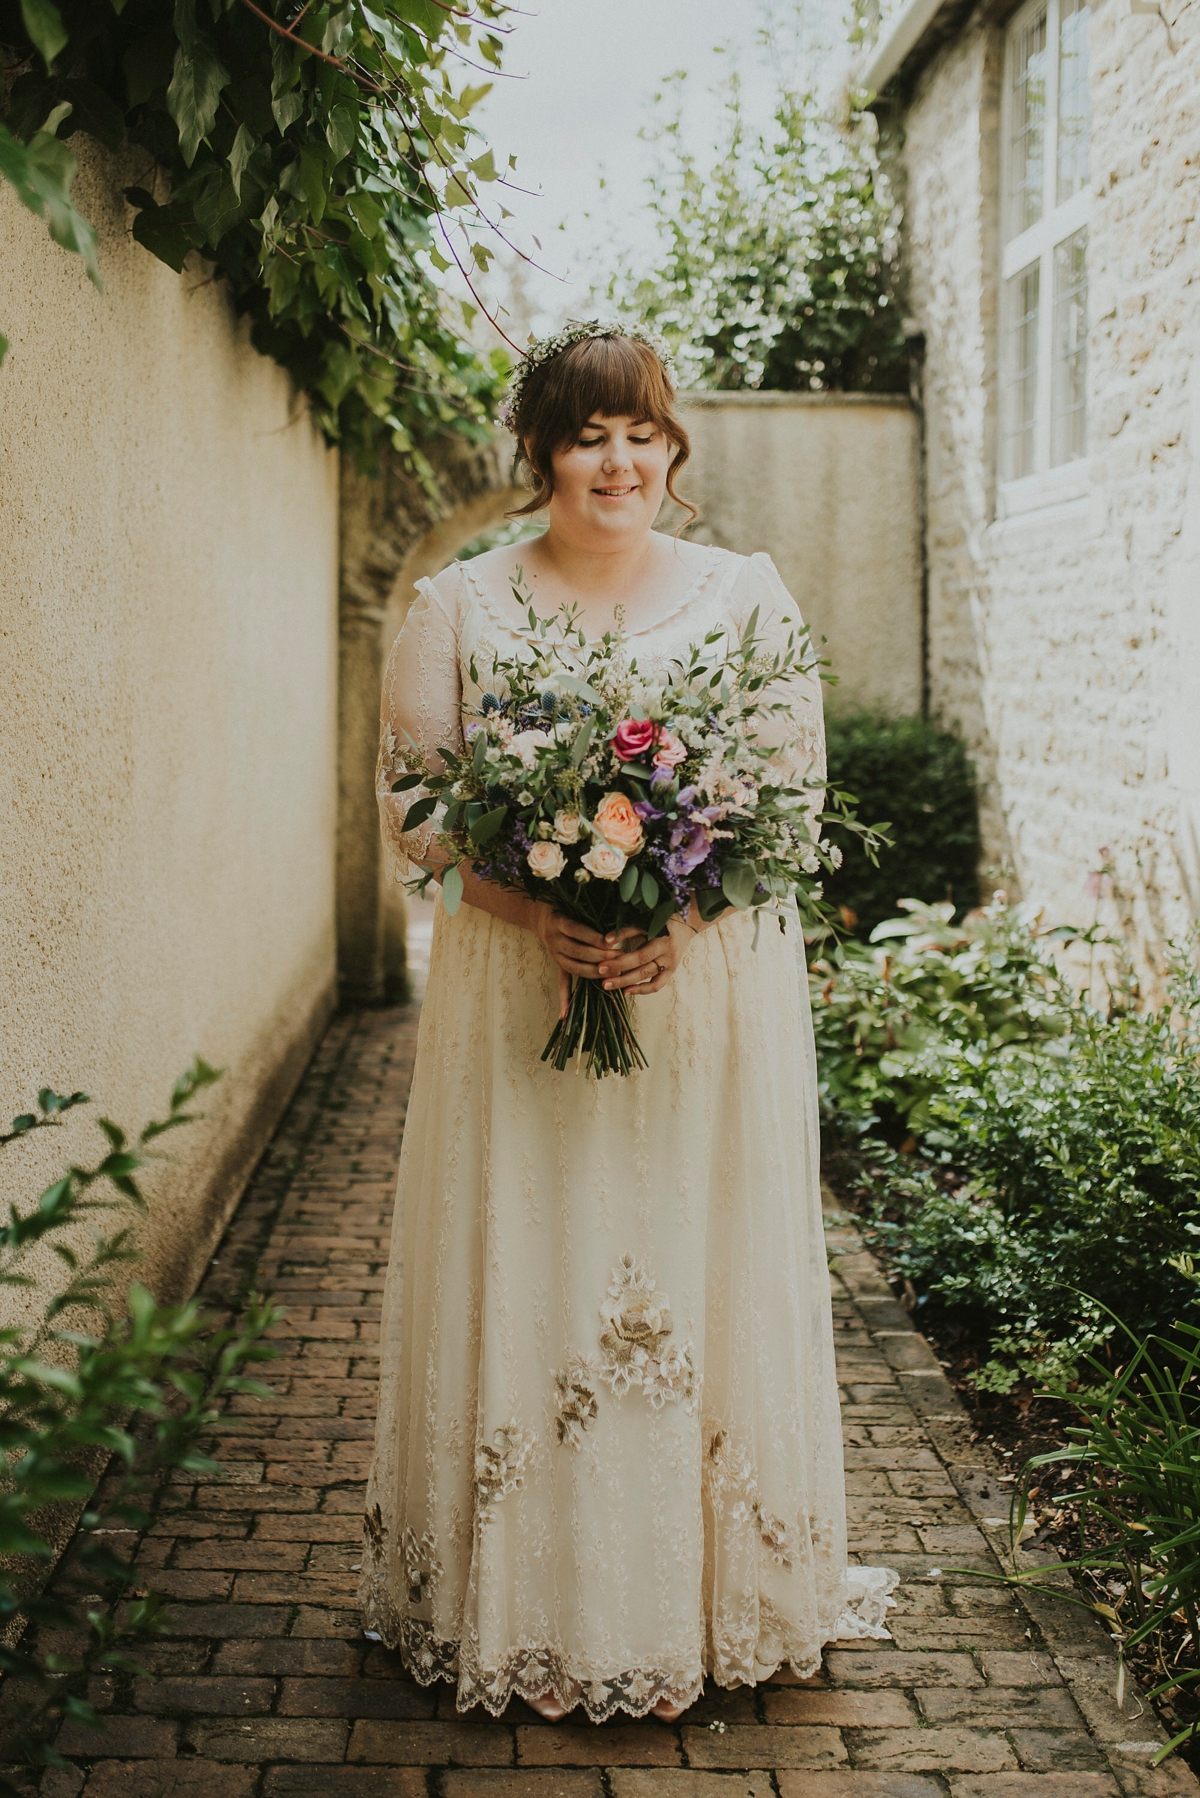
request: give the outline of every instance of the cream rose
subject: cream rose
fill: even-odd
[[[509,751],[516,754],[527,769],[534,770],[537,764],[537,750],[541,747],[551,746],[553,741],[550,735],[542,729],[532,728],[516,733],[507,745]]]
[[[609,844],[619,849],[628,857],[640,849],[644,840],[641,820],[629,798],[621,792],[610,792],[603,797],[595,813],[594,827]]]
[[[581,820],[578,813],[559,810],[554,817],[553,836],[560,843],[568,845],[575,844],[579,840],[581,828]]]
[[[549,880],[557,879],[562,873],[566,865],[566,859],[560,846],[552,841],[539,841],[533,845],[527,855],[527,864],[538,878]]]
[[[601,880],[618,880],[626,867],[627,858],[622,850],[604,840],[597,840],[582,859],[584,868]]]

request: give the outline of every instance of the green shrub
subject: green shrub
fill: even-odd
[[[875,866],[856,841],[831,823],[826,834],[843,850],[843,868],[825,884],[829,900],[855,914],[857,931],[864,937],[879,923],[893,916],[901,895],[929,902],[952,901],[959,915],[978,904],[979,825],[973,768],[959,738],[921,717],[891,718],[876,710],[829,711],[826,722],[829,777],[835,786],[856,796],[862,816],[888,820],[895,847],[882,849]]]
[[[879,1124],[888,1136],[926,1129],[930,1097],[940,1091],[960,1050],[970,1044],[990,1055],[1063,1037],[1073,1014],[1073,998],[1025,916],[1001,899],[954,924],[951,901],[929,905],[910,899],[900,901],[906,915],[877,924],[869,945],[850,939],[814,959],[810,971],[823,1114],[843,1130],[859,1134]]]
[[[1149,1697],[1172,1699],[1175,1723],[1181,1710],[1193,1716],[1155,1756],[1155,1765],[1200,1731],[1195,1715],[1196,1653],[1200,1629],[1200,1327],[1181,1322],[1168,1338],[1156,1334],[1145,1342],[1123,1327],[1127,1361],[1115,1376],[1093,1359],[1092,1371],[1101,1377],[1098,1391],[1078,1401],[1081,1423],[1067,1429],[1068,1446],[1034,1458],[1026,1466],[1013,1513],[1018,1535],[1044,1468],[1057,1465],[1068,1482],[1073,1469],[1082,1477],[1078,1489],[1060,1491],[1056,1503],[1077,1508],[1079,1551],[1068,1567],[1090,1578],[1091,1604],[1117,1634],[1122,1659],[1147,1644],[1157,1675]],[[1024,1574],[1015,1583],[1036,1586],[1048,1574],[1061,1578],[1062,1562]],[[1177,1270],[1195,1280],[1190,1260],[1182,1259]]]
[[[658,241],[648,254],[642,245],[625,253],[605,292],[622,310],[653,321],[673,346],[685,385],[698,389],[909,391],[909,365],[896,286],[899,217],[874,151],[873,120],[856,108],[844,127],[830,117],[813,93],[797,90],[777,62],[778,82],[771,122],[756,129],[746,115],[736,74],[721,89],[723,120],[712,154],[699,159],[688,147],[682,124],[683,75],[666,84],[676,103],[646,134],[659,146],[659,165],[649,178],[649,213]]]
[[[115,1271],[137,1257],[129,1227],[95,1237],[92,1252],[81,1259],[75,1248],[81,1221],[124,1209],[145,1210],[136,1178],[152,1143],[166,1132],[195,1119],[186,1106],[217,1074],[200,1061],[175,1086],[167,1118],[147,1124],[133,1146],[111,1120],[100,1119],[108,1151],[93,1167],[72,1166],[23,1214],[14,1206],[0,1232],[0,1286],[36,1289],[29,1257],[48,1247],[67,1273],[67,1283],[32,1324],[0,1330],[0,1448],[7,1471],[0,1481],[0,1672],[4,1673],[5,1761],[62,1765],[50,1740],[62,1718],[104,1727],[85,1694],[90,1673],[139,1671],[131,1649],[137,1638],[162,1627],[163,1605],[153,1593],[122,1600],[139,1577],[118,1550],[149,1522],[148,1499],[159,1479],[173,1468],[210,1478],[218,1468],[195,1447],[227,1394],[265,1390],[242,1376],[243,1366],[273,1354],[263,1337],[280,1315],[252,1295],[238,1324],[206,1318],[195,1302],[164,1308],[137,1282],[129,1288],[126,1315],[114,1314],[110,1306]],[[56,1127],[88,1096],[41,1090],[36,1111],[16,1117],[0,1144],[10,1148],[35,1131]],[[68,1554],[69,1576],[43,1590],[44,1573],[76,1518],[79,1523]]]
[[[1179,1261],[1200,1235],[1200,982],[1181,956],[1173,964],[1170,1006],[1157,1012],[1100,1014],[1059,980],[1029,922],[999,902],[955,928],[940,909],[909,905],[909,916],[881,927],[871,949],[850,944],[812,967],[815,1020],[824,1114],[859,1146],[850,1158],[853,1179],[870,1215],[869,1231],[900,1279],[981,1346],[986,1364],[977,1379],[984,1389],[1004,1390],[1030,1374],[1064,1383],[1081,1355],[1112,1334],[1106,1306],[1139,1332],[1170,1330],[1194,1299]],[[914,1134],[901,1153],[892,1144],[905,1127]],[[871,1132],[890,1126],[891,1144]]]

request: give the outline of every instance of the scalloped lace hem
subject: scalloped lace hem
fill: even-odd
[[[460,1643],[438,1637],[428,1621],[400,1616],[386,1599],[367,1605],[368,1628],[400,1655],[406,1670],[422,1687],[443,1680],[456,1684],[456,1709],[465,1712],[479,1705],[499,1717],[514,1697],[528,1702],[554,1696],[567,1712],[581,1708],[592,1723],[604,1723],[619,1711],[641,1718],[662,1701],[685,1711],[701,1697],[707,1669],[630,1669],[617,1674],[582,1677],[569,1669],[565,1657],[554,1648],[515,1648],[497,1668],[488,1670],[465,1664]],[[891,1638],[885,1620],[899,1576],[892,1569],[852,1566],[846,1570],[845,1603],[825,1641]],[[764,1683],[784,1664],[799,1678],[811,1678],[821,1668],[821,1651],[783,1641],[774,1617],[768,1638],[748,1649],[730,1649],[709,1674],[721,1688]],[[765,1649],[771,1659],[758,1658]]]

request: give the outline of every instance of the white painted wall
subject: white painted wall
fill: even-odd
[[[119,167],[86,149],[79,201],[100,230],[104,294],[0,184],[0,325],[12,344],[0,376],[0,691],[3,697],[0,1040],[0,1117],[27,1109],[41,1084],[92,1092],[99,1110],[134,1126],[163,1111],[173,1082],[197,1052],[229,1071],[205,1101],[208,1120],[167,1139],[171,1157],[149,1174],[142,1277],[164,1296],[190,1290],[325,1021],[332,1000],[336,732],[337,462],[294,401],[288,376],[253,350],[222,289],[198,271],[177,276],[132,241]],[[0,1203],[27,1203],[69,1158],[99,1158],[100,1132],[78,1112],[69,1127],[8,1149],[0,1161]]]

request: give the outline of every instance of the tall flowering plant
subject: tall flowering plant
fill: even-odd
[[[477,877],[526,893],[602,933],[633,926],[653,940],[695,901],[701,920],[711,922],[724,910],[773,910],[784,928],[783,902],[795,896],[802,921],[827,924],[819,875],[839,865],[841,853],[818,836],[815,817],[822,805],[862,838],[872,856],[881,836],[856,822],[849,802],[815,778],[792,779],[777,744],[796,734],[784,684],[816,667],[804,632],[796,626],[781,649],[769,649],[759,637],[757,609],[737,641],[716,630],[675,664],[667,682],[643,680],[619,631],[589,644],[571,609],[541,620],[517,580],[512,590],[527,609],[534,654],[495,661],[479,705],[465,710],[463,748],[441,748],[435,769],[413,744],[390,743],[393,793],[422,789],[404,818],[404,830],[436,824],[414,892],[440,876],[445,909],[454,914],[464,893],[460,865],[469,861]],[[645,1067],[626,994],[588,979],[573,981],[570,1000],[542,1055],[561,1071],[577,1056],[596,1077]]]

